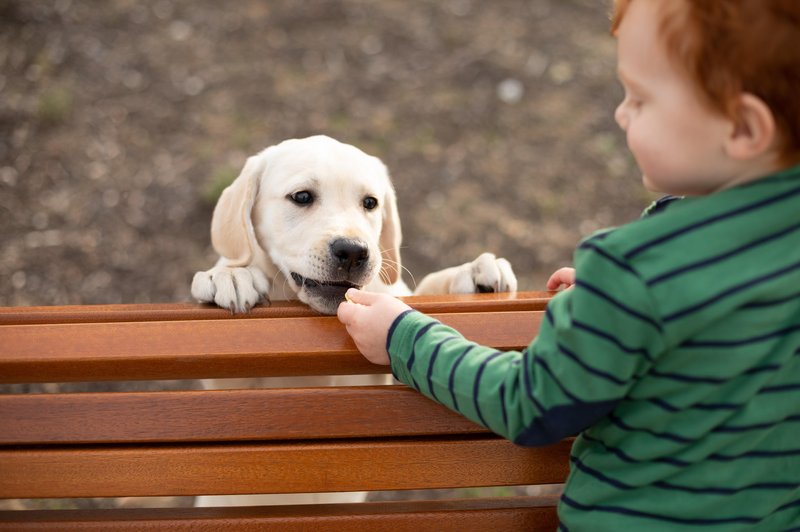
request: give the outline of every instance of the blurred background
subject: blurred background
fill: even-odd
[[[239,0],[230,3],[213,0],[0,0],[0,306],[188,301],[192,275],[216,261],[208,233],[215,197],[239,172],[247,156],[285,139],[322,133],[357,146],[385,161],[396,184],[404,235],[403,262],[417,280],[430,271],[468,261],[487,249],[511,260],[523,290],[541,290],[552,270],[570,263],[575,244],[592,230],[632,220],[649,201],[612,113],[622,94],[614,74],[615,42],[608,32],[609,1],[585,0]]]

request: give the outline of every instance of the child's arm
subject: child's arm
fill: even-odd
[[[503,352],[467,341],[458,332],[388,296],[351,290],[348,294],[352,301],[340,304],[338,315],[359,348],[373,362],[391,364],[394,377],[433,399],[521,445],[544,445],[578,433],[606,416],[630,390],[638,375],[644,374],[664,347],[661,327],[643,281],[631,270],[613,271],[605,257],[595,255],[580,262],[593,275],[576,279],[572,289],[560,293],[551,300],[540,326],[539,334],[525,350]]]

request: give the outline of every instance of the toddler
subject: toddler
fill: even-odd
[[[550,278],[547,287],[570,286],[551,299],[538,335],[523,352],[502,352],[469,342],[452,329],[390,297],[352,289],[337,313],[361,352],[374,363],[389,364],[397,379],[522,446],[546,445],[577,434],[571,454],[571,471],[558,509],[561,530],[800,530],[800,121],[800,3],[796,0],[617,0],[611,28],[618,42],[618,74],[626,93],[615,114],[648,189],[668,194],[632,223],[592,235],[579,243],[572,268],[561,269]]]

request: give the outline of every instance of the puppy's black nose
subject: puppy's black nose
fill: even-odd
[[[365,245],[357,241],[345,239],[337,239],[330,244],[331,253],[335,260],[338,267],[347,272],[360,268],[365,264],[369,257],[369,251]]]

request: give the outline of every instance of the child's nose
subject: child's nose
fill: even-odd
[[[618,105],[615,111],[614,116],[615,120],[620,128],[624,131],[628,130],[627,129],[629,120],[628,115],[625,109],[625,103],[624,101]]]

